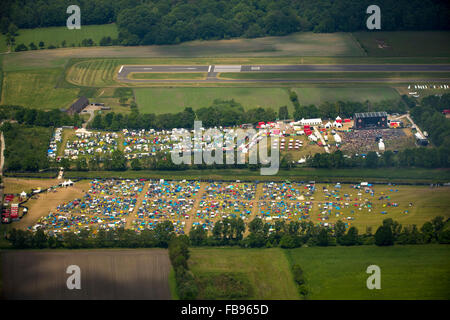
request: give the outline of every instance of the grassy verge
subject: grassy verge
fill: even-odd
[[[289,268],[289,264],[281,249],[252,249],[230,248],[190,248],[191,256],[189,260],[189,265],[196,278],[201,277],[207,273],[223,274],[224,273],[238,273],[247,280],[251,287],[251,295],[245,298],[252,299],[299,299],[298,293]]]
[[[307,299],[444,299],[450,299],[450,276],[448,269],[450,262],[449,245],[416,245],[402,246],[398,245],[391,247],[361,246],[357,247],[315,247],[287,250],[286,254],[290,263],[298,263],[303,269],[310,293]],[[369,290],[366,286],[366,280],[370,275],[365,272],[369,265],[378,265],[381,270],[381,290]]]
[[[241,72],[237,73],[221,73],[218,77],[222,79],[239,80],[291,80],[314,79],[446,79],[450,78],[450,73],[446,72],[284,72],[280,73],[264,72]]]
[[[175,272],[173,268],[171,266],[171,268],[168,279],[169,279],[169,286],[171,294],[172,300],[179,300],[179,298],[177,292],[176,285]]]
[[[176,179],[226,180],[231,181],[235,180],[262,181],[301,181],[314,180],[318,182],[361,182],[361,180],[368,180],[372,182],[378,182],[382,183],[387,182],[412,184],[417,183],[442,183],[450,181],[450,170],[446,169],[393,168],[373,169],[326,169],[296,168],[289,170],[280,170],[277,175],[271,176],[261,176],[259,170],[254,171],[246,169],[220,169],[173,171],[164,171],[148,170],[134,171],[130,170],[121,172],[105,171],[98,171],[82,172],[70,171],[64,173],[66,178],[123,178]]]
[[[131,79],[140,79],[157,80],[161,79],[168,80],[189,80],[206,79],[207,73],[203,72],[191,73],[182,73],[176,72],[162,73],[151,72],[147,73],[130,73],[128,77]]]
[[[56,178],[59,172],[55,171],[46,171],[44,172],[6,172],[4,173],[5,177],[9,177],[26,178]]]
[[[400,96],[396,90],[390,87],[362,87],[358,88],[352,87],[332,87],[327,87],[291,88],[297,93],[300,104],[303,105],[315,104],[317,106],[325,102],[350,101],[362,102],[363,103],[368,100],[373,103],[385,100],[400,100]]]

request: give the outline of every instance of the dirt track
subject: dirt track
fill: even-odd
[[[3,288],[3,299],[60,299],[69,300],[86,299],[93,300],[106,299],[110,300],[125,299],[167,300],[171,299],[168,281],[170,266],[167,250],[162,249],[112,250],[85,250],[23,251],[10,251],[1,253]],[[69,265],[78,265],[81,270],[81,290],[69,290],[65,284],[70,274],[66,274],[66,270]]]

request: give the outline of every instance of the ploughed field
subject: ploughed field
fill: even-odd
[[[168,281],[168,277],[170,270],[170,263],[167,250],[159,249],[147,249],[143,250],[91,250],[69,251],[65,250],[43,251],[9,251],[1,253],[3,290],[3,298],[10,299],[106,299],[139,299],[166,300],[171,298]],[[67,266],[76,265],[80,267],[81,273],[81,290],[68,290],[66,283],[71,274],[66,274]]]

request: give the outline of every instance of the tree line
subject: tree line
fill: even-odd
[[[71,47],[91,47],[96,45],[95,41],[91,38],[87,38],[83,39],[80,43],[76,44],[74,43],[68,44],[66,40],[61,41],[60,45],[53,45],[53,44],[46,46],[44,41],[39,41],[37,46],[34,42],[30,42],[27,47],[27,44],[21,43],[16,46],[15,47],[16,42],[15,38],[19,33],[7,33],[6,42],[7,46],[11,45],[14,46],[14,51],[17,52],[32,50],[45,49],[53,49]],[[101,46],[105,46],[120,45],[118,39],[112,39],[109,35],[101,38],[98,44]]]
[[[339,220],[333,226],[324,226],[304,221],[292,221],[288,223],[283,220],[278,220],[272,225],[257,217],[248,224],[249,236],[243,237],[247,227],[241,218],[225,218],[215,223],[209,234],[201,225],[194,226],[187,235],[176,235],[172,224],[169,220],[157,224],[153,230],[143,230],[138,233],[129,229],[106,230],[100,229],[94,234],[91,229],[82,229],[79,233],[71,232],[55,235],[48,234],[41,229],[36,231],[11,229],[6,236],[12,247],[17,249],[34,248],[38,249],[47,248],[109,248],[113,247],[124,248],[153,247],[169,248],[172,261],[176,261],[175,265],[186,269],[187,265],[186,245],[199,246],[239,246],[245,248],[278,247],[289,249],[304,246],[338,246],[372,245],[383,246],[413,244],[429,244],[433,243],[450,244],[450,230],[447,226],[450,219],[445,220],[441,215],[424,223],[420,228],[416,225],[404,226],[390,218],[384,220],[373,234],[372,227],[367,227],[364,233],[360,233],[356,227],[352,226],[347,229],[345,223]],[[178,239],[177,249],[170,248],[170,244],[173,239]]]
[[[90,128],[95,129],[110,130],[114,131],[124,129],[152,129],[160,130],[164,129],[181,128],[192,129],[195,120],[201,120],[204,127],[225,126],[236,126],[245,123],[256,123],[260,121],[275,121],[279,115],[271,108],[262,108],[262,107],[245,110],[241,104],[233,100],[225,100],[215,99],[211,106],[194,110],[189,107],[178,113],[154,114],[139,114],[137,108],[131,114],[124,114],[111,112],[104,115],[97,114],[90,124]]]
[[[379,155],[373,151],[368,152],[364,157],[360,155],[356,155],[345,157],[340,150],[330,153],[317,153],[312,157],[307,159],[307,166],[317,168],[378,168],[401,167],[445,168],[450,167],[449,148],[439,147],[437,148],[408,148],[394,152],[389,150],[383,152]]]
[[[54,109],[47,111],[19,106],[13,105],[0,105],[0,122],[4,120],[14,120],[21,124],[48,127],[74,126],[81,127],[83,121],[77,112],[72,116],[58,109]]]
[[[76,2],[81,8],[81,25],[114,23],[118,24],[120,45],[172,44],[197,39],[224,39],[234,37],[255,38],[253,37],[284,35],[299,31],[328,32],[348,32],[366,29],[366,8],[373,3],[369,0],[338,0],[334,1],[322,0],[307,1],[277,0],[235,0],[199,1],[177,0],[172,1],[160,0],[80,0]],[[383,30],[449,30],[450,8],[448,2],[436,0],[380,0],[376,3],[382,9]],[[66,10],[69,5],[74,4],[69,0],[36,1],[32,0],[3,0],[0,12],[0,30],[6,34],[11,23],[21,28],[30,28],[54,26],[64,26],[68,17]]]

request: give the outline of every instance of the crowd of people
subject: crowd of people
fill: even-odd
[[[368,130],[358,130],[346,131],[342,132],[343,136],[343,142],[341,150],[352,153],[361,153],[378,150],[378,141],[381,137],[386,145],[393,144],[402,140],[406,138],[404,131],[399,129],[372,129]]]

